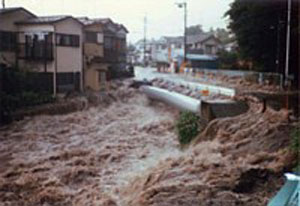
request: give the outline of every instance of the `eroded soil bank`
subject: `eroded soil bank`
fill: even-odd
[[[155,168],[148,170],[146,174],[136,178],[128,187],[123,189],[123,196],[126,197],[127,205],[138,206],[179,206],[183,205],[202,206],[218,205],[227,206],[265,206],[273,195],[277,192],[284,181],[283,176],[283,172],[291,169],[296,160],[289,151],[288,146],[290,141],[289,134],[291,130],[291,126],[288,122],[288,113],[285,111],[278,112],[268,109],[264,112],[260,105],[253,102],[248,113],[235,117],[219,119],[213,120],[207,127],[198,137],[191,147],[185,153],[179,157],[173,157],[161,162]]]

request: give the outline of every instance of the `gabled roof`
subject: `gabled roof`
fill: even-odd
[[[171,43],[183,43],[184,41],[184,37],[182,36],[163,36],[162,39],[166,41],[166,43],[170,44]]]
[[[108,25],[111,25],[115,31],[116,32],[117,32],[123,29],[127,34],[128,32],[128,31],[126,27],[122,24],[118,24],[113,22],[110,18],[93,18],[91,19],[87,17],[77,17],[76,19],[82,23],[83,25],[87,26],[95,24],[100,24],[105,26],[108,27]]]
[[[116,24],[116,25],[119,30],[123,30],[122,29],[127,33],[129,33],[129,32],[126,27],[122,24]]]
[[[209,33],[204,33],[200,34],[187,36],[187,44],[191,44],[204,42],[205,41],[211,38],[213,38],[217,40],[219,43],[219,39],[216,38],[213,34]]]
[[[55,23],[68,19],[73,19],[79,23],[82,24],[80,21],[73,17],[68,15],[60,15],[56,16],[42,16],[31,18],[28,19],[23,21],[17,22],[17,24],[51,24]]]
[[[8,8],[4,8],[0,9],[0,15],[4,15],[5,14],[14,12],[19,11],[23,11],[33,16],[34,17],[36,17],[36,15],[27,10],[22,7],[10,7]]]

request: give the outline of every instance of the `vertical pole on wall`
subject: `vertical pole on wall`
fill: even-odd
[[[289,82],[288,78],[289,74],[289,61],[290,45],[290,31],[291,15],[291,2],[292,4],[291,0],[286,0],[288,1],[288,5],[287,20],[287,28],[286,45],[286,54],[285,71],[285,86],[287,87]]]
[[[288,2],[287,22],[287,29],[286,46],[286,54],[285,71],[285,86],[288,90],[289,92],[290,88],[290,83],[288,77],[289,79],[289,62],[290,44],[290,32],[291,14],[291,5],[292,1],[291,0],[287,0]],[[286,98],[286,109],[289,109],[289,97],[287,93]]]
[[[44,38],[44,71],[46,74],[47,70],[47,58],[48,50],[47,46],[49,35],[46,35],[45,33]]]
[[[5,0],[2,0],[2,7],[4,10],[5,6]]]
[[[56,97],[57,93],[57,56],[58,58],[57,51],[57,44],[56,39],[57,41],[56,32],[56,28],[54,25],[54,31],[53,35],[54,41],[54,49],[55,47],[54,52],[55,52],[54,56],[55,60],[54,58],[54,63],[55,65],[54,64],[53,80],[53,96]]]

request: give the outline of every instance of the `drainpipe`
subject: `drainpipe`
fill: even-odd
[[[84,83],[85,85],[84,81],[85,73],[84,75],[85,69],[85,55],[84,46],[84,42],[85,36],[84,38],[84,33],[83,31],[82,36],[80,42],[81,40],[82,51],[81,49],[82,53],[82,64],[81,79],[80,88],[81,92],[84,92]]]
[[[54,55],[54,66],[53,81],[53,96],[56,97],[57,93],[57,56],[58,58],[57,53],[57,44],[56,39],[57,41],[56,34],[56,26],[54,25],[53,24],[54,28],[54,50],[55,54]]]

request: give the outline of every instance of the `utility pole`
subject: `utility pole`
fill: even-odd
[[[181,3],[176,3],[179,8],[183,8],[184,10],[184,64],[186,63],[187,59],[187,45],[186,47],[187,43],[187,3],[185,2]]]
[[[145,68],[147,63],[146,60],[146,52],[147,46],[146,48],[147,41],[146,36],[147,38],[146,34],[147,36],[147,16],[145,16],[144,19],[144,44],[143,59],[144,66]]]
[[[5,6],[5,0],[2,0],[2,7],[4,10]]]
[[[289,82],[288,78],[289,74],[289,61],[290,45],[290,31],[291,15],[291,7],[292,1],[290,0],[286,0],[288,1],[288,5],[287,20],[287,28],[286,45],[286,54],[285,71],[285,86],[287,87]]]

